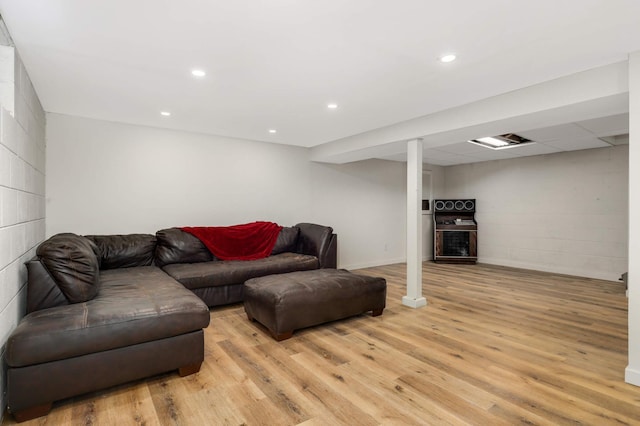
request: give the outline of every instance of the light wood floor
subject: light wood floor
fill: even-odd
[[[415,310],[402,306],[400,301],[405,292],[404,264],[366,269],[359,272],[386,277],[388,284],[387,308],[379,318],[365,315],[296,332],[291,339],[277,343],[256,325],[248,321],[240,304],[211,311],[211,324],[205,332],[205,361],[199,374],[183,378],[173,373],[57,403],[47,417],[22,424],[145,425],[423,425],[576,424],[601,425],[640,424],[640,388],[623,383],[627,358],[627,302],[623,284],[483,265],[445,265],[424,263],[424,291],[428,306]],[[5,415],[4,425],[14,424],[10,415]]]

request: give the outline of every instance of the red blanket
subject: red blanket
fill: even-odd
[[[255,222],[246,224],[223,227],[181,227],[180,229],[193,235],[200,239],[213,255],[222,260],[252,260],[264,258],[270,255],[276,242],[279,233],[282,227],[275,223],[271,222]]]

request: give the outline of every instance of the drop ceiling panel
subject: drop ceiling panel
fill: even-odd
[[[594,137],[588,137],[590,138],[574,139],[560,139],[553,141],[546,142],[545,145],[556,148],[563,151],[568,151],[586,149],[608,147],[610,145]]]
[[[517,132],[516,133],[533,141],[542,143],[553,140],[564,139],[575,139],[592,137],[593,135],[591,132],[573,123],[566,124],[533,130]]]
[[[426,158],[424,160],[425,163],[442,166],[451,166],[455,165],[473,163],[478,162],[478,160],[474,158],[462,156],[455,157],[451,157],[450,159],[442,159],[434,160]]]
[[[427,159],[438,160],[446,160],[461,159],[463,156],[459,154],[451,153],[433,149],[428,149],[423,151],[423,158]]]
[[[472,156],[460,155],[456,164],[476,163],[480,161],[484,161],[475,156],[471,157]],[[492,160],[499,159],[497,158],[492,158]]]
[[[465,142],[455,143],[451,145],[447,145],[432,149],[434,150],[448,153],[457,154],[473,155],[477,153],[481,153],[487,149],[466,141]]]
[[[612,116],[599,118],[578,122],[576,124],[598,136],[608,136],[628,133],[629,127],[629,113]]]
[[[529,144],[506,149],[499,151],[512,158],[526,156],[550,154],[562,151],[556,147],[550,146],[545,144],[537,143]]]
[[[512,156],[507,153],[508,150],[493,150],[485,147],[482,151],[479,151],[472,154],[468,154],[468,156],[475,158],[479,161],[487,161],[491,160],[511,158]]]

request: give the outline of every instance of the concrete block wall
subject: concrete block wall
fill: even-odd
[[[448,198],[477,198],[476,217],[478,221],[478,262],[616,281],[627,270],[629,153],[628,146],[617,146],[478,163],[447,167],[445,172],[446,194]]]
[[[0,350],[3,360],[6,341],[11,332],[25,313],[27,272],[24,263],[34,255],[36,246],[45,239],[45,113],[23,65],[14,51],[14,105],[0,105]],[[2,375],[1,403],[0,408],[4,414],[6,381],[6,367],[3,362]],[[3,57],[8,57],[10,47],[0,46]]]

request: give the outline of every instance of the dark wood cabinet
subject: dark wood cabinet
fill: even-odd
[[[434,200],[435,209],[433,217],[434,223],[434,261],[444,263],[477,263],[477,223],[474,218],[475,208],[475,200]]]
[[[436,261],[442,261],[472,263],[477,262],[477,230],[471,230],[459,231],[455,230],[435,230],[435,246],[434,252]]]

